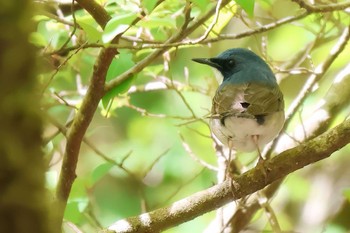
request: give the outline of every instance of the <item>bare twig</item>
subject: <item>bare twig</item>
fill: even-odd
[[[144,177],[148,176],[147,175],[152,169],[159,161],[162,157],[163,157],[169,152],[170,148],[168,149],[167,149],[164,151],[158,156],[157,157],[148,167],[144,172],[143,178]]]
[[[116,166],[122,170],[131,177],[135,179],[136,180],[140,180],[137,176],[123,166],[124,161],[130,156],[132,152],[131,151],[127,153],[119,163],[114,160],[110,158],[98,149],[91,141],[84,137],[83,140],[83,142],[99,156],[106,161]],[[67,126],[63,126],[52,117],[48,114],[46,114],[44,113],[46,118],[48,119],[50,123],[54,125],[59,131],[61,133],[66,137],[67,135],[67,130],[68,132]]]
[[[333,3],[318,5],[311,5],[302,0],[291,0],[296,3],[300,6],[300,7],[305,9],[309,12],[326,12],[344,10],[350,7],[350,2],[346,2],[331,4]]]
[[[209,26],[206,30],[203,35],[195,40],[192,40],[192,43],[196,44],[205,40],[209,35],[211,31],[212,31],[218,20],[220,12],[222,1],[223,0],[218,0],[215,10],[215,13],[212,21]]]
[[[267,218],[270,224],[271,228],[274,233],[280,233],[282,232],[276,216],[271,206],[267,197],[261,193],[258,192],[258,197],[259,205],[264,209],[267,216]]]
[[[219,170],[216,167],[210,164],[209,164],[194,154],[190,147],[187,143],[182,135],[183,134],[179,134],[180,138],[181,138],[182,144],[185,150],[192,159],[200,164],[206,168],[210,170],[218,172],[217,171]]]
[[[163,202],[163,203],[167,203],[177,194],[186,186],[190,184],[201,174],[202,174],[205,169],[206,168],[202,168],[201,170],[192,177],[185,182],[178,186],[175,191],[172,192]],[[159,204],[156,206],[163,206],[163,204]]]
[[[74,1],[76,0],[72,0],[71,7],[71,11],[73,19],[73,29],[71,33],[70,34],[70,35],[65,42],[57,52],[58,53],[59,53],[66,47],[73,37],[76,31],[77,27],[77,23],[74,10]]]
[[[42,89],[41,94],[42,95],[43,95],[45,91],[51,83],[54,78],[63,66],[67,64],[67,62],[83,48],[83,46],[80,46],[75,52],[71,54],[58,66],[50,77],[46,84],[45,83]]]

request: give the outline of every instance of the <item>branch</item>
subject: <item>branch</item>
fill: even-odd
[[[114,48],[105,48],[107,49],[102,49],[95,64],[93,74],[85,97],[84,98],[80,108],[77,112],[74,118],[72,125],[67,133],[67,139],[65,151],[63,158],[61,171],[56,191],[56,200],[58,209],[56,217],[56,226],[60,226],[63,219],[64,212],[71,189],[73,183],[76,177],[75,172],[77,165],[81,144],[88,127],[89,126],[101,99],[105,93],[104,88],[108,69],[114,57],[118,51]],[[103,7],[92,0],[77,0],[78,3],[92,15],[95,20],[99,23],[103,29],[110,18],[110,17]],[[117,43],[121,35],[119,35],[112,40],[113,43]],[[140,18],[136,18],[130,25],[134,25]]]
[[[339,55],[345,48],[350,38],[350,25],[346,28],[345,28],[341,36],[337,42],[333,47],[330,52],[330,56],[327,57],[326,60],[317,67],[316,68],[315,73],[311,74],[301,90],[298,95],[291,104],[286,115],[286,120],[284,125],[278,136],[276,138],[278,139],[284,132],[287,128],[293,117],[295,112],[297,111],[313,88],[316,83],[319,82],[326,72],[330,67]],[[265,154],[266,158],[270,157],[270,156],[276,145],[278,140],[274,140],[272,144],[267,149]]]
[[[298,15],[286,17],[279,20],[275,22],[270,23],[257,28],[245,31],[240,33],[234,34],[219,35],[214,38],[210,38],[206,39],[207,36],[205,34],[209,32],[207,32],[202,36],[196,39],[190,40],[184,40],[176,42],[150,41],[136,41],[137,43],[141,43],[141,45],[109,44],[108,47],[111,47],[119,49],[142,50],[145,49],[164,49],[164,51],[169,48],[173,47],[186,46],[200,44],[204,44],[213,43],[225,40],[229,40],[238,39],[257,34],[265,32],[276,28],[283,25],[296,21],[305,17],[309,15],[306,11]],[[94,43],[89,44],[85,44],[83,48],[103,48],[107,46],[102,44]],[[69,52],[78,48],[78,46],[73,46],[66,49],[65,51]],[[194,24],[198,27],[201,24],[203,20],[201,19]],[[57,53],[57,50],[49,53]],[[122,36],[121,38],[126,38]]]
[[[254,168],[235,178],[235,185],[232,185],[231,179],[198,193],[174,203],[171,206],[155,210],[151,212],[118,221],[107,230],[101,231],[110,233],[115,232],[121,233],[142,232],[158,232],[183,223],[210,211],[214,210],[232,201],[239,199],[255,192],[297,170],[311,164],[328,157],[334,152],[342,148],[350,142],[350,119],[346,121],[325,133],[309,141],[289,150],[283,152],[279,155],[266,162],[266,178],[263,174],[263,169],[259,167]]]
[[[342,111],[348,107],[348,103],[350,98],[350,64],[349,64],[341,70],[334,78],[334,82],[327,92],[325,96],[315,105],[319,107],[301,124],[296,126],[291,134],[293,138],[285,135],[281,139],[283,142],[283,146],[281,146],[276,150],[283,150],[283,148],[289,148],[295,145],[295,140],[300,141],[304,141],[314,137],[326,131],[340,113]]]
[[[218,37],[205,40],[201,43],[205,44],[226,40],[238,39],[257,34],[265,32],[274,29],[278,27],[304,18],[309,15],[307,12],[304,12],[300,14],[299,15],[286,17],[265,25],[260,26],[260,27],[242,32],[237,34],[233,34],[219,35]]]
[[[180,41],[196,29],[208,19],[216,12],[216,7],[214,7],[210,10],[202,17],[196,22],[189,26],[188,25],[192,19],[188,14],[190,10],[189,6],[185,6],[184,11],[185,16],[185,21],[179,32],[174,35],[166,41],[162,47],[157,49],[130,69],[125,72],[118,77],[112,80],[106,84],[105,91],[107,92],[122,83],[126,80],[130,78],[135,74],[139,72],[145,67],[155,60],[154,59],[165,52],[168,48],[173,47],[173,43]],[[229,0],[223,0],[221,3],[221,8],[228,4]],[[187,4],[191,4],[188,1]]]
[[[105,27],[107,23],[111,18],[107,12],[101,5],[97,3],[93,0],[76,0],[77,3],[87,11],[88,11],[90,15],[94,18],[99,25],[103,28]]]
[[[237,210],[231,218],[230,221],[230,226],[233,228],[234,232],[239,232],[245,228],[251,220],[256,212],[261,209],[261,205],[259,204],[259,200],[256,198],[254,201],[239,208]],[[273,196],[277,191],[284,180],[285,179],[281,179],[274,182],[263,190],[261,191],[264,196],[268,199],[271,199]]]
[[[296,3],[302,8],[303,8],[309,12],[326,12],[344,10],[350,7],[350,2],[345,2],[334,4],[329,4],[315,5],[311,5],[307,3],[302,0],[291,0]]]
[[[58,202],[60,215],[58,219],[61,221],[63,218],[63,214],[68,197],[73,183],[76,177],[75,171],[76,169],[81,143],[88,127],[92,119],[97,108],[98,104],[104,93],[104,87],[106,74],[110,64],[116,53],[116,49],[106,49],[101,51],[94,68],[94,72],[86,95],[83,100],[81,107],[77,112],[74,118],[72,125],[67,133],[67,140],[66,147],[63,159],[61,171],[56,191],[56,198]]]

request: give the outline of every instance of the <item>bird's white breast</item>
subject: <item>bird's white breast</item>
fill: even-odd
[[[266,116],[265,117],[263,124],[259,124],[256,119],[252,119],[248,118],[232,116],[226,117],[223,125],[220,120],[214,118],[210,120],[210,124],[211,130],[214,136],[222,143],[227,146],[228,144],[228,140],[231,140],[234,149],[245,152],[250,152],[258,149],[257,148],[252,136],[258,136],[258,145],[260,149],[265,145],[275,138],[281,129],[284,123],[284,111],[277,111],[279,112],[272,113]]]

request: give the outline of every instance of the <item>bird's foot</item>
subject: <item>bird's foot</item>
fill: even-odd
[[[236,195],[235,193],[241,188],[240,184],[236,181],[238,176],[238,174],[228,173],[227,175],[227,179],[230,180],[231,184],[231,187],[230,185],[232,195],[234,198],[235,200]]]
[[[262,156],[259,156],[259,159],[257,164],[257,168],[260,169],[261,172],[264,178],[265,183],[267,183],[267,174],[269,170],[270,170],[266,161]]]

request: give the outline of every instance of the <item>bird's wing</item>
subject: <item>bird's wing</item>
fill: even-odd
[[[236,84],[228,83],[219,89],[213,99],[213,105],[212,110],[213,118],[218,118],[222,119],[228,116],[233,116],[249,118],[255,119],[258,116],[264,116],[274,112],[281,111],[284,107],[283,96],[281,92],[278,87],[272,87],[264,85],[258,83]]]

